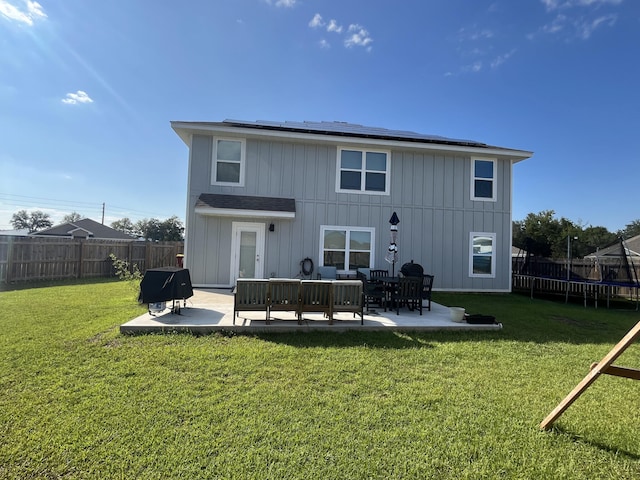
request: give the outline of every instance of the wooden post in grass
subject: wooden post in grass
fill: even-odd
[[[573,402],[596,380],[601,373],[611,375],[640,380],[640,370],[614,366],[613,363],[636,339],[640,337],[640,322],[638,322],[612,350],[599,362],[591,365],[591,371],[584,378],[540,424],[541,429],[548,429]]]

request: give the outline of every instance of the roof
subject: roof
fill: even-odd
[[[402,130],[393,130],[377,127],[372,127],[344,122],[311,121],[297,122],[281,122],[260,120],[256,121],[248,121],[227,119],[221,122],[190,122],[174,121],[170,123],[172,127],[189,147],[191,134],[196,133],[202,134],[239,132],[239,133],[303,139],[317,138],[324,138],[331,141],[340,141],[340,139],[356,139],[365,143],[371,142],[379,145],[392,144],[396,143],[416,147],[455,151],[466,151],[478,154],[503,155],[511,157],[515,161],[523,160],[532,156],[532,152],[488,145],[474,140],[457,139]]]
[[[222,216],[227,215],[237,215],[261,217],[286,218],[295,218],[295,199],[287,198],[267,197],[234,195],[212,194],[201,194],[196,203],[195,210],[197,213]]]
[[[615,243],[590,254],[584,258],[605,257],[617,257],[621,256],[620,242],[618,239]],[[639,235],[623,241],[627,255],[633,257],[640,257],[640,235]]]
[[[104,225],[91,219],[86,218],[74,222],[70,222],[55,226],[49,229],[37,232],[31,235],[35,236],[82,237],[101,239],[128,240],[136,240],[136,238],[125,233]]]

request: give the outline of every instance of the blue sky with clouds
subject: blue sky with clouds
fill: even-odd
[[[170,127],[170,120],[219,121],[226,119],[290,121],[338,121],[480,141],[499,146],[534,151],[534,157],[514,166],[513,220],[523,219],[528,213],[550,210],[575,222],[617,230],[640,217],[637,191],[640,174],[640,1],[634,0],[367,0],[186,0],[179,2],[160,0],[0,0],[0,229],[9,229],[11,214],[21,209],[46,211],[56,221],[73,211],[100,221],[105,204],[105,224],[120,218],[185,218],[188,150]]]

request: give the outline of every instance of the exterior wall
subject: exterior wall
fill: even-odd
[[[335,192],[337,145],[300,143],[246,138],[245,183],[243,187],[211,186],[213,136],[194,135],[192,140],[188,194],[187,230],[185,266],[189,268],[194,285],[225,286],[230,285],[231,221],[274,223],[275,232],[266,231],[264,276],[293,277],[300,273],[300,262],[306,257],[312,258],[316,267],[320,261],[320,225],[375,227],[375,268],[392,268],[384,259],[389,241],[389,219],[395,210],[400,218],[398,240],[399,259],[396,272],[404,262],[414,260],[436,277],[435,290],[506,291],[510,290],[511,200],[511,161],[497,161],[497,201],[474,201],[470,199],[471,177],[471,157],[407,149],[391,151],[390,195],[347,194]],[[296,214],[294,220],[254,218],[215,217],[193,213],[199,194],[210,193],[296,198]],[[496,233],[496,278],[469,278],[470,232]],[[352,140],[339,146],[363,147]]]

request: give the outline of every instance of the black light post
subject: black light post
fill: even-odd
[[[395,276],[395,264],[398,258],[397,251],[398,253],[397,242],[397,226],[400,222],[400,221],[395,211],[388,222],[391,224],[390,229],[390,243],[387,254],[385,257],[386,261],[392,264],[392,276]]]

